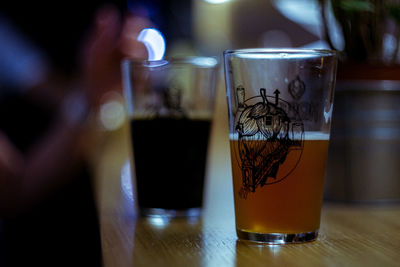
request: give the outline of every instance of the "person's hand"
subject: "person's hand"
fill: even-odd
[[[94,26],[85,46],[82,58],[83,74],[83,82],[90,105],[95,108],[102,104],[102,96],[109,91],[121,91],[121,60],[126,57],[137,59],[143,59],[147,58],[146,47],[135,39],[143,28],[149,27],[150,23],[147,19],[140,17],[127,16],[123,21],[117,10],[111,6],[106,6],[98,10],[94,23]]]

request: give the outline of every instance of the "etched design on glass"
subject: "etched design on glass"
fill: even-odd
[[[242,186],[239,192],[240,197],[246,199],[248,194],[256,192],[257,188],[277,183],[289,176],[296,167],[302,155],[304,138],[304,125],[298,113],[288,102],[283,100],[279,96],[280,92],[277,88],[274,92],[274,96],[267,96],[265,88],[260,88],[260,94],[245,100],[245,89],[238,86],[237,91],[238,112],[236,117],[235,132],[238,142],[234,147],[236,158],[241,169],[242,173]],[[291,161],[285,162],[289,155],[291,157]]]
[[[169,87],[171,88],[166,87],[161,90],[160,98],[161,98],[162,103],[163,104],[158,106],[155,111],[157,117],[162,117],[179,118],[186,117],[186,113],[182,107],[182,90],[176,87]]]
[[[305,83],[301,80],[299,76],[297,75],[296,79],[292,80],[289,84],[288,86],[288,90],[292,97],[297,100],[301,98],[303,95],[305,91]]]

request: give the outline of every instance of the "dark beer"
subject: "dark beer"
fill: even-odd
[[[206,162],[206,158],[211,120],[209,119],[167,118],[162,117],[149,120],[145,119],[135,119],[131,120],[131,134],[133,146],[134,166],[136,177],[136,191],[138,195],[138,204],[140,208],[157,208],[162,209],[185,210],[191,208],[198,208],[202,206],[203,190]]]
[[[230,140],[234,190],[235,198],[235,205],[236,225],[239,232],[258,233],[284,233],[284,234],[313,232],[319,229],[324,179],[326,162],[328,147],[328,138],[320,140],[304,140],[303,151],[296,150],[289,152],[284,161],[280,165],[277,175],[289,173],[286,178],[276,182],[257,187],[254,192],[248,192],[246,198],[240,197],[240,190],[243,186],[243,173],[237,161],[237,155],[234,154],[238,145],[238,140]],[[260,140],[255,142],[267,142],[264,140]]]

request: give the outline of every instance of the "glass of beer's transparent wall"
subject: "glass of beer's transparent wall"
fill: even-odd
[[[229,119],[229,127],[237,235],[241,239],[278,244],[310,241],[316,239],[319,230],[325,171],[329,138],[337,60],[335,52],[326,50],[311,50],[291,49],[281,50],[259,49],[225,50],[224,57]]]
[[[145,216],[156,216],[165,217],[188,216],[193,217],[199,215],[202,207],[203,190],[209,134],[214,107],[217,63],[216,58],[202,57],[190,57],[177,59],[153,61],[139,61],[125,60],[122,65],[123,72],[124,90],[130,121],[130,130],[132,142],[133,162],[133,177],[135,177],[137,203],[141,214]]]

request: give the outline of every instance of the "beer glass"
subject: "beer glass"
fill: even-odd
[[[335,52],[327,50],[277,49],[244,49],[224,51],[224,61],[229,117],[229,132],[235,207],[236,228],[239,239],[277,244],[306,242],[317,238],[320,221],[324,179],[328,148],[337,60]]]
[[[192,217],[200,215],[202,204],[207,149],[214,105],[216,79],[217,59],[209,57],[190,57],[177,59],[150,61],[135,61],[127,59],[122,62],[124,96],[126,100],[130,123],[130,135],[132,142],[132,168],[136,186],[136,199],[141,215],[148,216],[158,216],[166,218],[179,216]]]

